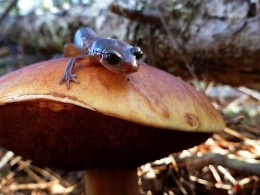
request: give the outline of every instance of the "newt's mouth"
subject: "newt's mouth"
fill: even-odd
[[[136,72],[139,70],[139,65],[138,60],[135,60],[130,63],[126,63],[126,62],[121,66],[121,70],[120,73],[129,74]]]

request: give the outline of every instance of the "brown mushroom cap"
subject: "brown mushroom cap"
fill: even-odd
[[[203,142],[210,134],[224,129],[224,122],[219,114],[206,98],[185,82],[167,73],[142,63],[138,72],[130,75],[115,74],[96,64],[79,64],[75,66],[74,70],[78,75],[79,84],[71,83],[71,88],[67,90],[65,84],[59,86],[59,81],[69,59],[65,58],[40,63],[29,66],[0,77],[0,144],[27,158],[49,165],[67,169],[83,169],[97,167],[133,167],[157,159],[175,151],[190,147]]]

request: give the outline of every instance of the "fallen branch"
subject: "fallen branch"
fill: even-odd
[[[179,165],[184,165],[197,170],[197,169],[201,169],[205,166],[210,165],[208,164],[216,165],[220,165],[227,168],[231,169],[235,171],[243,173],[247,175],[251,175],[260,176],[260,162],[253,163],[244,161],[239,159],[230,158],[227,156],[215,153],[209,153],[201,157],[195,156],[194,156],[182,159]]]
[[[17,2],[17,0],[14,0],[10,2],[0,17],[0,23],[5,19],[10,11],[16,6]]]

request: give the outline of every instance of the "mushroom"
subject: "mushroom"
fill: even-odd
[[[180,79],[158,69],[145,64],[141,64],[139,72],[128,75],[116,74],[107,70],[101,66],[87,62],[87,64],[77,64],[73,70],[78,74],[79,84],[71,83],[71,89],[67,89],[65,85],[58,85],[59,80],[68,61],[68,57],[38,63],[15,71],[0,77],[0,144],[15,153],[47,166],[55,167],[67,170],[86,170],[85,184],[87,195],[106,194],[116,194],[133,195],[138,194],[136,167],[148,162],[164,157],[170,153],[194,146],[204,141],[215,132],[223,130],[224,126],[223,119],[206,98],[191,86]]]

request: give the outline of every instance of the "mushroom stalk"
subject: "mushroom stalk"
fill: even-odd
[[[106,195],[139,195],[138,179],[136,170],[119,170],[115,169],[117,170],[87,170],[85,173],[85,191],[86,195],[101,195],[99,194]]]

